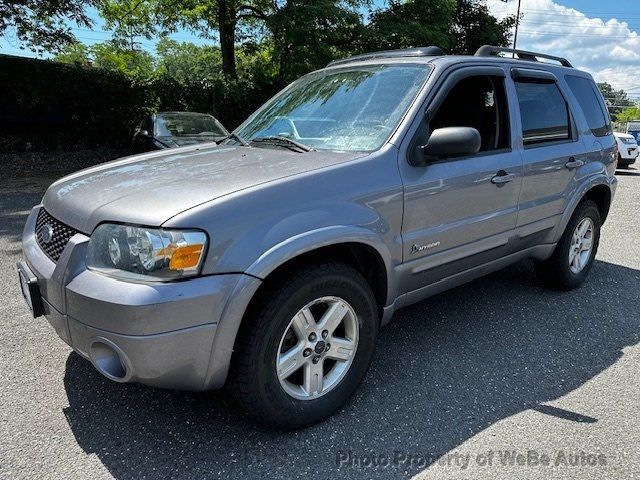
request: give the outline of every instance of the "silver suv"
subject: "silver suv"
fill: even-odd
[[[35,316],[44,315],[61,338],[111,380],[177,389],[208,390],[227,385],[240,404],[260,421],[282,428],[296,428],[317,422],[338,409],[356,389],[370,364],[379,327],[387,323],[395,310],[525,258],[533,259],[542,282],[563,291],[581,286],[592,266],[615,187],[616,146],[604,101],[590,75],[572,68],[567,60],[540,54],[485,46],[473,56],[445,56],[437,47],[381,52],[337,61],[296,81],[270,100],[220,144],[203,144],[125,158],[76,173],[55,182],[29,216],[23,235],[24,261],[17,265],[23,293]]]

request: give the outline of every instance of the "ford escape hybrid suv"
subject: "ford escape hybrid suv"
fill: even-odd
[[[64,341],[111,380],[177,389],[204,390],[228,386],[238,402],[260,421],[282,428],[296,428],[319,421],[340,407],[359,385],[371,360],[379,327],[389,321],[395,310],[524,258],[532,258],[544,284],[565,291],[582,285],[592,265],[615,188],[616,147],[604,101],[591,77],[558,57],[486,46],[472,56],[445,56],[437,47],[381,52],[338,61],[291,84],[256,112],[219,145],[192,146],[129,157],[75,173],[54,183],[30,214],[23,234],[24,261],[17,265],[23,293],[35,316],[44,315]]]

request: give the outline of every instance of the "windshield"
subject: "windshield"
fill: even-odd
[[[236,133],[246,140],[278,136],[289,138],[319,150],[370,151],[378,149],[389,137],[426,80],[431,68],[427,65],[396,65],[364,66],[318,72],[304,77],[268,102],[265,106],[238,128]]]
[[[222,126],[214,117],[207,115],[179,114],[158,114],[156,117],[156,135],[160,137],[201,136],[226,136],[227,132]]]

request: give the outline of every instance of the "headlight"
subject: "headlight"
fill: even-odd
[[[636,143],[636,140],[632,138],[623,138],[622,141],[626,144],[632,144]]]
[[[163,281],[187,277],[198,274],[206,252],[207,238],[204,232],[196,230],[178,230],[160,229],[112,224],[102,224],[95,229],[89,241],[87,252],[87,267],[105,274],[125,279],[153,281]]]

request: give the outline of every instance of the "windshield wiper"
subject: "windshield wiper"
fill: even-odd
[[[251,139],[251,143],[260,143],[271,144],[276,146],[280,146],[285,148],[303,150],[301,151],[308,152],[314,150],[312,147],[283,136],[269,136],[267,137],[259,137]]]
[[[228,134],[228,135],[218,142],[218,144],[220,144],[225,141],[229,139],[234,139],[238,141],[242,146],[249,146],[249,142],[248,142],[242,137],[234,132],[232,132]]]

